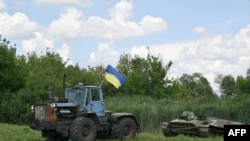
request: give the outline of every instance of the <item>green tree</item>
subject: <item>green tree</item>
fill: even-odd
[[[167,75],[167,73],[170,68],[172,64],[171,60],[167,65],[163,65],[162,61],[159,55],[158,56],[154,56],[149,53],[148,53],[146,58],[143,58],[136,55],[132,58],[130,54],[125,54],[121,55],[118,66],[120,72],[122,72],[126,77],[126,81],[124,89],[126,90],[126,93],[133,95],[147,95],[155,98],[159,98],[167,95],[167,84],[169,81]]]
[[[169,91],[169,96],[171,99],[180,100],[185,99],[189,99],[190,95],[189,90],[188,91],[187,86],[180,83],[179,79],[174,79],[176,80],[173,80],[171,85],[169,89],[170,93]]]
[[[131,62],[132,60],[131,54],[122,54],[120,57],[117,67],[117,68],[119,71],[120,72],[126,77],[130,73],[132,66]]]
[[[214,82],[218,84],[219,90],[221,95],[224,96],[240,95],[245,94],[250,94],[250,68],[248,68],[246,72],[246,77],[244,77],[241,75],[236,77],[236,79],[231,75],[230,74],[225,76],[221,75],[216,76]]]
[[[187,74],[183,74],[179,79],[179,83],[187,88],[188,95],[195,97],[200,96],[213,95],[213,91],[207,79],[200,73],[194,73],[191,75]]]
[[[16,50],[15,46],[13,47],[7,39],[3,38],[0,36],[0,81],[0,91],[2,92],[7,91],[14,92],[12,91],[17,91],[21,84],[19,81],[20,77],[17,75],[16,60]]]
[[[158,98],[166,95],[166,89],[168,81],[169,81],[167,77],[167,73],[170,68],[172,65],[172,61],[168,61],[170,62],[165,66],[164,66],[160,57],[159,56],[155,56],[148,54],[147,59],[147,72],[146,70],[148,77],[149,85],[149,89],[152,97],[154,97]]]
[[[48,87],[51,86],[53,87],[56,96],[61,96],[63,92],[62,83],[63,76],[65,72],[65,66],[66,62],[63,62],[61,57],[57,54],[52,52],[47,51],[45,55],[43,55],[39,56],[35,53],[28,54],[27,65],[29,72],[27,77],[26,86],[29,89],[33,92],[43,100],[47,100],[48,98]]]
[[[235,83],[236,87],[235,85],[236,89],[235,87],[236,93],[240,95],[245,93],[245,89],[247,84],[247,79],[246,79],[242,76],[237,76]]]
[[[146,60],[142,58],[138,57],[140,56],[135,56],[131,61],[131,69],[129,73],[126,78],[125,86],[126,92],[127,93],[131,95],[147,95],[148,89],[148,81],[146,71]]]
[[[247,94],[250,94],[250,66],[247,70],[246,77],[246,83],[243,89],[243,92]]]
[[[86,68],[84,75],[85,73],[84,78],[86,82],[86,84],[91,85],[95,85],[99,86],[103,83],[104,79],[104,75],[105,71],[103,66],[101,65],[98,65],[96,66],[91,67],[89,65],[87,69]]]
[[[234,77],[231,75],[227,75],[223,77],[221,83],[221,91],[223,96],[232,96],[236,94],[235,91],[236,93],[236,85]]]
[[[83,73],[81,73],[85,70],[81,70],[81,69],[78,64],[74,65],[71,65],[67,66],[65,71],[66,77],[66,87],[71,87],[78,84],[79,83],[83,83],[85,84],[83,77]]]
[[[238,94],[250,94],[250,68],[248,68],[246,72],[246,76],[245,78],[242,76],[237,76],[236,80],[235,93]]]

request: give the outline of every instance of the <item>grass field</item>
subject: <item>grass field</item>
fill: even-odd
[[[41,137],[41,135],[39,131],[35,131],[29,128],[29,126],[12,125],[8,124],[0,123],[0,141],[45,141],[45,139]],[[159,132],[143,132],[137,135],[136,138],[128,140],[126,141],[223,141],[223,137],[214,137],[206,138],[190,137],[181,135],[174,137],[165,137],[161,134],[160,130]],[[113,139],[114,140],[108,139],[101,139],[104,141],[116,141]],[[97,141],[101,141],[99,138]]]

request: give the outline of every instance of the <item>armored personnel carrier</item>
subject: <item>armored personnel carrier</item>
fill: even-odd
[[[239,125],[244,124],[240,122],[223,119],[216,117],[204,115],[197,115],[193,113],[195,112],[189,111],[185,111],[176,119],[172,120],[168,122],[163,122],[162,125],[162,131],[163,135],[167,137],[176,135],[181,134],[193,136],[206,137],[213,135],[223,135],[224,127],[224,125]]]

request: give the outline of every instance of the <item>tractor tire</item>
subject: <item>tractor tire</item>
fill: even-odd
[[[115,138],[120,140],[124,139],[133,138],[136,136],[136,125],[135,121],[131,118],[123,118],[121,119],[113,125],[112,130],[112,134],[114,138],[115,136]]]
[[[94,141],[96,136],[96,128],[95,124],[90,118],[84,117],[78,117],[80,118],[76,118],[72,123],[70,129],[70,133],[72,141]]]

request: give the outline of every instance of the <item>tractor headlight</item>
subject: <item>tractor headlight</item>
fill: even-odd
[[[51,105],[50,103],[51,108],[55,110],[57,107],[56,103],[52,103]]]
[[[31,105],[31,109],[33,113],[34,111],[34,105]]]

